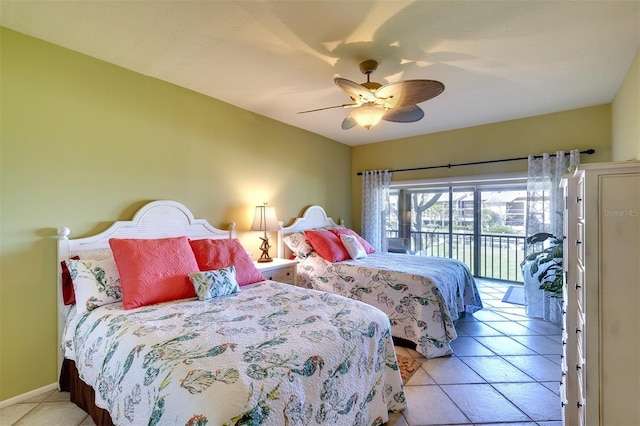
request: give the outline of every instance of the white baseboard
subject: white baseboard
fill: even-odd
[[[58,389],[58,383],[53,383],[40,388],[39,388],[17,396],[6,400],[0,401],[0,409],[4,408],[11,405],[25,401],[47,392]]]

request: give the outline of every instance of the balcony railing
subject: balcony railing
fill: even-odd
[[[484,233],[480,235],[479,248],[479,264],[476,266],[474,253],[475,247],[474,234],[459,232],[433,232],[411,232],[410,237],[411,252],[417,255],[444,257],[449,257],[460,260],[468,265],[473,274],[479,277],[521,282],[523,279],[519,264],[524,258],[525,236]],[[391,238],[399,236],[397,231],[387,231],[387,236]]]

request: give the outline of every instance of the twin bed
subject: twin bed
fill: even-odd
[[[384,311],[391,321],[393,336],[413,343],[418,352],[429,358],[450,355],[452,351],[449,343],[457,337],[454,322],[467,313],[472,313],[482,308],[482,303],[473,278],[467,266],[458,260],[445,258],[417,256],[405,254],[372,252],[361,258],[336,261],[336,257],[328,260],[327,249],[319,253],[309,241],[310,231],[334,230],[338,233],[348,231],[331,219],[321,206],[311,206],[289,226],[282,228],[279,232],[278,256],[284,258],[294,257],[299,261],[297,282],[299,286],[330,292],[366,302]]]
[[[252,272],[220,267],[212,282],[230,291],[204,294],[168,293],[156,301],[153,281],[146,280],[146,274],[156,278],[158,270],[183,284],[190,272],[202,275],[201,257],[197,259],[195,272],[177,266],[194,265],[186,248],[198,241],[207,246],[234,246],[234,231],[223,231],[194,216],[185,206],[171,201],[155,201],[141,208],[131,221],[115,222],[109,229],[91,237],[70,240],[68,228],[58,230],[58,275],[61,390],[71,391],[70,399],[90,414],[97,424],[273,425],[336,424],[363,425],[384,424],[390,412],[402,411],[407,405],[386,313],[370,305],[331,293],[270,281],[239,283],[241,277],[250,276]],[[68,277],[63,277],[62,265],[67,266],[75,289],[75,304],[66,305]],[[121,244],[134,244],[135,250],[122,250]],[[139,247],[140,240],[150,244]]]

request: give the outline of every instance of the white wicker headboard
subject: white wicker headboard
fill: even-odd
[[[324,209],[320,206],[316,205],[312,205],[305,210],[302,217],[298,218],[289,226],[281,228],[278,232],[278,258],[288,258],[292,255],[291,251],[283,241],[283,237],[294,232],[301,232],[312,229],[321,228],[337,228],[344,225],[344,221],[340,219],[340,224],[335,223],[331,217],[328,217]]]
[[[178,202],[166,200],[161,200],[148,203],[138,210],[131,221],[116,221],[107,230],[89,237],[74,239],[69,239],[70,232],[69,228],[63,227],[58,229],[57,262],[58,324],[58,344],[61,342],[65,319],[69,309],[64,304],[62,293],[61,270],[60,262],[73,256],[79,255],[82,259],[83,254],[104,250],[110,250],[109,238],[164,238],[186,236],[192,239],[220,239],[235,238],[235,223],[230,223],[228,231],[216,228],[203,219],[196,219],[188,208]],[[58,374],[63,360],[63,352],[58,350]]]

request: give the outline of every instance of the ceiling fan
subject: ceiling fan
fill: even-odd
[[[377,69],[378,63],[374,60],[367,60],[359,64],[360,71],[367,76],[367,81],[361,84],[339,77],[334,79],[335,84],[351,97],[352,103],[299,112],[306,113],[336,108],[354,108],[342,122],[342,129],[347,130],[358,125],[369,129],[381,120],[403,123],[414,122],[418,121],[424,117],[424,112],[417,104],[436,97],[444,91],[444,84],[434,80],[409,80],[383,85],[379,83],[370,81],[370,74]]]

